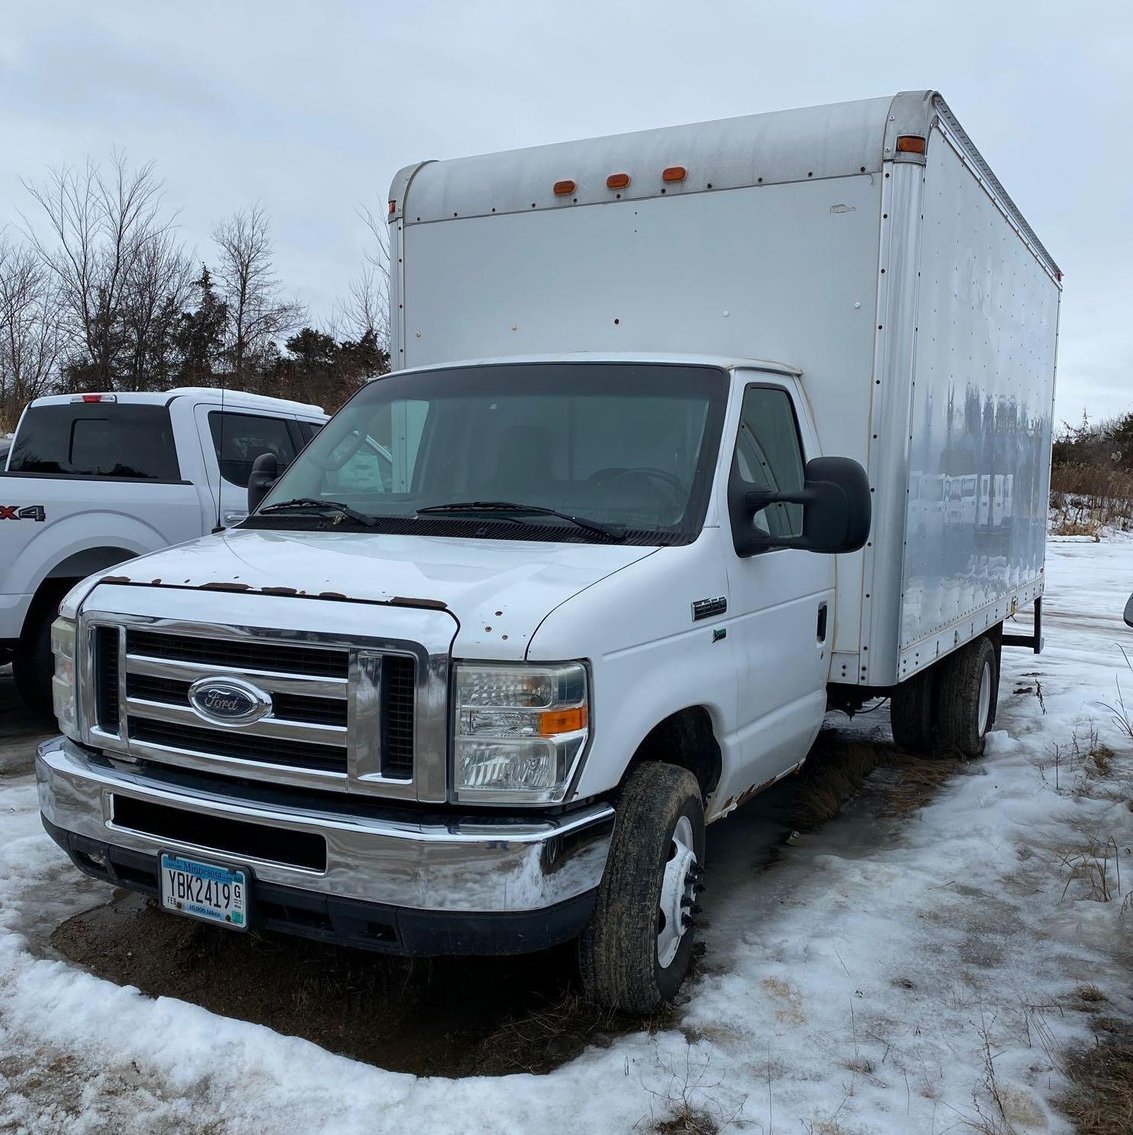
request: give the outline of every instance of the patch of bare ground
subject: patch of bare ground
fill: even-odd
[[[1060,1102],[1061,1108],[1074,1124],[1078,1135],[1129,1135],[1133,1130],[1133,1025],[1110,1018],[1102,1017],[1094,1019],[1095,1041],[1093,1046],[1072,1056],[1067,1063],[1067,1073],[1073,1087]]]
[[[797,830],[812,830],[834,817],[848,800],[860,793],[870,775],[880,771],[873,784],[879,795],[879,810],[883,816],[898,817],[913,813],[928,804],[942,785],[963,767],[964,761],[946,757],[924,756],[905,753],[890,743],[862,740],[845,741],[835,730],[824,730],[816,741],[803,768],[793,782],[792,798],[786,814]]]
[[[280,1033],[305,1038],[331,1051],[391,1070],[423,1075],[468,1076],[519,1072],[544,1073],[572,1059],[588,1045],[608,1046],[616,1035],[670,1026],[675,1012],[647,1020],[611,1013],[587,1003],[579,993],[571,947],[519,957],[417,959],[397,958],[274,934],[241,934],[160,912],[151,900],[121,891],[111,903],[68,919],[51,935],[51,945],[66,957],[97,975],[153,996],[171,996],[200,1005],[214,1013],[267,1026]]]

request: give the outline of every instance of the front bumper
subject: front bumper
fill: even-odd
[[[160,850],[177,850],[205,860],[248,869],[252,876],[252,923],[397,953],[508,953],[539,949],[575,935],[588,919],[608,854],[615,812],[603,802],[563,816],[517,820],[435,814],[421,818],[398,809],[321,794],[296,802],[279,793],[130,766],[60,737],[42,744],[36,762],[39,801],[45,827],[83,871],[146,893],[156,893]]]

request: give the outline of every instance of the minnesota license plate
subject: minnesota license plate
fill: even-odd
[[[245,871],[202,862],[163,852],[160,857],[161,869],[161,896],[163,908],[240,930],[247,929],[248,879]]]

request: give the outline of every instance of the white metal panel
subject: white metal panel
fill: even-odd
[[[880,170],[886,128],[894,97],[878,98],[730,118],[429,163],[403,170],[390,189],[395,215],[412,224],[543,209],[565,210],[574,205],[640,199],[661,194],[680,196],[698,192],[836,177]],[[900,96],[923,131],[927,112],[924,92]],[[688,171],[684,181],[663,183],[662,170],[680,165]],[[606,184],[608,174],[628,173],[629,185],[612,191]],[[572,193],[555,196],[553,185],[568,178],[576,185]]]
[[[1042,592],[1057,328],[1060,290],[1055,278],[979,180],[971,160],[962,156],[943,130],[933,130],[927,153],[912,405],[908,432],[909,478],[904,569],[899,600],[899,678],[927,664]],[[988,502],[981,508],[981,484],[987,485]]]
[[[880,186],[876,175],[846,178],[565,210],[409,226],[405,232],[404,299],[407,323],[404,365],[412,367],[465,359],[579,351],[695,354],[779,360],[802,369],[826,452],[862,458],[872,356]]]

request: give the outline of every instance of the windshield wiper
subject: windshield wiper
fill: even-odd
[[[465,501],[424,507],[417,510],[417,515],[453,512],[510,513],[516,515],[554,516],[572,523],[578,527],[593,532],[613,541],[622,542],[626,537],[626,527],[621,525],[610,525],[547,507],[503,501]]]
[[[345,504],[337,501],[302,497],[271,504],[258,510],[258,514],[265,514],[284,509],[307,511],[319,510],[336,512],[343,517],[365,526],[372,526],[376,524],[376,518],[356,510]]]

